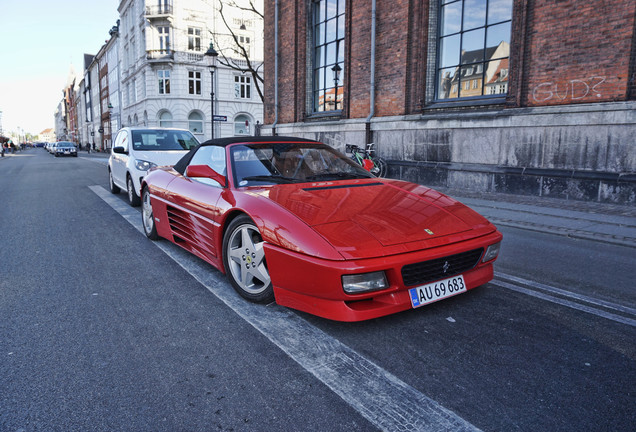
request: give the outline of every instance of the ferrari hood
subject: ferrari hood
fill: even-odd
[[[321,183],[301,185],[279,185],[270,190],[269,198],[302,220],[317,231],[341,253],[356,250],[355,256],[368,256],[363,250],[401,245],[400,251],[419,249],[424,241],[430,246],[442,239],[445,244],[454,241],[448,237],[460,234],[462,239],[466,239],[466,234],[478,226],[490,225],[485,219],[462,204],[434,190],[410,183],[377,179],[343,182]],[[412,247],[404,247],[410,243]]]

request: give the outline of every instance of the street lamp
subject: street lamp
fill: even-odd
[[[216,64],[218,53],[214,48],[211,41],[208,51],[204,54],[210,71],[211,77],[211,133],[211,139],[214,139],[214,72],[216,68]]]
[[[335,110],[338,110],[338,84],[340,73],[342,69],[337,62],[331,69],[333,73],[333,78],[335,85]]]

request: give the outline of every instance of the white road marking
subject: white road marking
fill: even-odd
[[[108,158],[92,157],[82,156],[78,156],[80,159],[89,161],[97,163],[103,165],[108,165]]]
[[[479,431],[474,426],[363,356],[315,327],[292,311],[274,304],[268,307],[247,302],[237,295],[222,274],[198,258],[168,241],[160,241],[155,244],[210,291],[305,369],[321,381],[379,429],[390,431]],[[143,233],[140,212],[99,186],[89,186],[93,191],[138,230]]]
[[[558,288],[506,274],[495,272],[495,278],[491,284],[526,294],[538,298],[585,312],[631,326],[636,327],[636,309],[571,292]],[[616,312],[607,311],[612,310]]]

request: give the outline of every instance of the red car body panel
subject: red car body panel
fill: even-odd
[[[228,187],[212,187],[184,176],[170,167],[155,169],[146,176],[143,184],[148,186],[158,235],[188,250],[224,272],[222,249],[224,228],[235,215],[245,213],[255,222],[265,243],[265,254],[276,303],[333,320],[355,321],[379,317],[412,308],[407,286],[402,281],[401,268],[405,265],[444,257],[466,251],[486,248],[501,241],[502,235],[486,219],[462,204],[434,190],[407,182],[385,179],[367,179],[239,187],[233,184],[231,167],[228,163]],[[384,270],[390,287],[380,291],[361,294],[347,294],[342,288],[342,275],[365,273]],[[474,267],[462,273],[468,290],[483,284],[493,278],[493,260],[483,264],[480,258]]]

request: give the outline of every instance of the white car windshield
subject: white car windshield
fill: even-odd
[[[137,131],[132,131],[133,150],[150,151],[189,150],[199,144],[191,133],[187,131],[171,130],[141,130]]]

